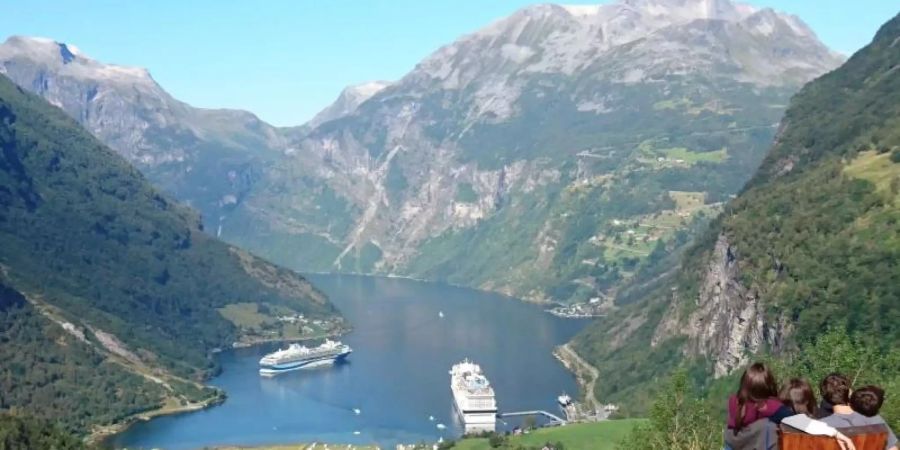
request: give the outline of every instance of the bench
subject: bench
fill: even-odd
[[[785,425],[778,432],[780,450],[840,450],[840,446],[835,439],[830,437],[810,435]],[[884,450],[887,443],[888,433],[885,425],[870,425],[866,426],[839,428],[840,432],[849,437],[854,443],[857,450]]]

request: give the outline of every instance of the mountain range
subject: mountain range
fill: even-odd
[[[210,232],[295,270],[401,275],[450,282],[541,301],[579,301],[610,296],[650,258],[674,252],[687,241],[687,234],[716,213],[722,201],[738,191],[762,159],[790,96],[805,82],[836,67],[843,59],[823,46],[810,29],[794,16],[724,0],[629,0],[598,6],[534,5],[438,49],[398,81],[369,83],[345,90],[337,101],[306,125],[277,129],[244,112],[193,108],[170,97],[144,70],[98,63],[66,43],[14,36],[0,47],[0,72],[60,107],[137,166],[161,188],[200,210]]]
[[[0,409],[40,416],[80,432],[164,409],[193,407],[220,400],[223,394],[201,383],[218,369],[211,355],[249,332],[222,311],[240,305],[261,304],[342,324],[337,311],[303,277],[220,240],[217,236],[293,269],[399,275],[452,282],[540,301],[601,301],[607,315],[585,328],[572,347],[599,370],[596,398],[625,405],[622,414],[642,414],[653,386],[676,367],[685,367],[700,385],[731,376],[753,357],[791,358],[829,329],[845,330],[880,351],[900,344],[897,276],[900,266],[900,15],[883,25],[870,44],[846,61],[826,48],[798,17],[724,0],[625,0],[597,6],[535,5],[519,11],[439,49],[399,80],[351,86],[310,122],[291,128],[272,127],[246,111],[196,109],[169,96],[145,70],[99,63],[71,45],[40,38],[12,37],[0,46],[0,356]],[[37,433],[18,418],[0,418],[26,436]]]

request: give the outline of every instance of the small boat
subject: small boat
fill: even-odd
[[[361,410],[358,408],[354,408],[353,411],[355,415],[359,415],[361,414]]]
[[[558,397],[558,402],[562,407],[566,407],[572,404],[573,402],[572,398],[566,394],[565,393],[559,396]]]
[[[354,431],[353,434],[355,435],[359,435],[362,433],[359,431]]]
[[[429,416],[429,421],[433,421],[435,420],[434,416]]]
[[[441,311],[439,311],[439,318],[444,318],[444,313]]]
[[[436,425],[436,428],[442,430],[446,428],[445,424],[439,423]]]

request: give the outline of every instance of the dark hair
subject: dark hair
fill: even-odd
[[[799,378],[793,378],[784,384],[779,394],[779,398],[783,404],[789,408],[796,414],[804,414],[810,417],[815,417],[817,410],[817,403],[815,395],[811,386],[807,380]]]
[[[870,385],[861,388],[854,391],[850,398],[850,404],[853,410],[867,417],[872,417],[878,414],[884,401],[884,390],[877,386]]]
[[[737,434],[742,428],[747,406],[752,403],[756,408],[761,408],[764,401],[770,398],[777,397],[778,393],[777,385],[774,375],[764,363],[757,362],[746,369],[741,378],[739,388],[736,394],[738,406],[737,416],[735,422],[734,433]]]
[[[821,394],[824,400],[833,405],[849,405],[851,386],[850,380],[846,376],[836,373],[831,373],[824,378],[820,385]]]

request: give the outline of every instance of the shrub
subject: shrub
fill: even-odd
[[[890,158],[892,162],[896,163],[900,163],[900,149],[894,149],[891,153]]]

